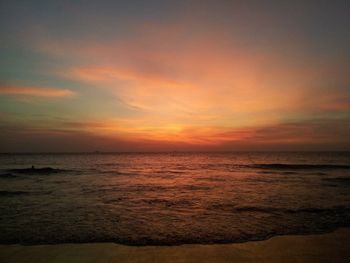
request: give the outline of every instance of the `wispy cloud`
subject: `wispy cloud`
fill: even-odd
[[[22,86],[12,85],[0,84],[0,95],[21,96],[29,96],[38,97],[55,98],[70,97],[76,94],[72,91],[68,89],[54,88],[45,87],[29,86]]]

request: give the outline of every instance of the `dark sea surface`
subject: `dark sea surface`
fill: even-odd
[[[90,154],[0,154],[0,243],[11,243],[34,244],[80,242],[113,242],[135,245],[171,245],[189,243],[225,243],[264,239],[275,235],[319,233],[350,226],[350,153],[278,153],[124,153],[106,154],[102,153]]]

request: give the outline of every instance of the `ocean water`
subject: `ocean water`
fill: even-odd
[[[124,153],[106,154],[102,153],[90,154],[0,154],[0,243],[44,244],[49,243],[88,242],[114,242],[133,245],[172,245],[188,243],[226,243],[265,239],[275,235],[317,233],[330,231],[340,227],[350,227],[350,153],[273,153]]]

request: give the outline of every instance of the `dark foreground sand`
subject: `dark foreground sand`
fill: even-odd
[[[70,244],[25,246],[17,245],[0,245],[0,262],[18,262],[22,263],[31,262],[102,262],[214,262],[350,262],[350,229],[340,229],[332,233],[318,235],[282,236],[274,237],[268,240],[235,244],[217,245],[192,245],[170,246],[155,246],[137,247],[127,246],[110,243]]]

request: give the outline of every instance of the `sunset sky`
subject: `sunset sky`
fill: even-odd
[[[0,1],[0,152],[99,151],[247,150],[350,150],[350,1],[183,1],[179,0],[109,1]]]

